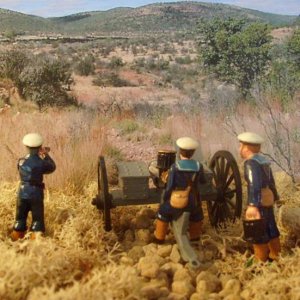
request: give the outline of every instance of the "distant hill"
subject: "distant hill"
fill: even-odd
[[[116,33],[122,34],[137,33],[150,33],[186,31],[193,31],[201,19],[207,19],[215,17],[231,17],[242,18],[251,21],[260,21],[269,23],[275,26],[292,24],[296,20],[297,16],[290,16],[271,14],[224,4],[197,2],[174,2],[170,3],[165,3],[153,4],[135,8],[117,8],[106,11],[84,12],[57,18],[43,18],[0,9],[0,31],[4,32],[7,30],[23,31],[32,33],[41,32],[51,32],[76,34],[99,33],[109,34]]]
[[[4,33],[10,31],[14,31],[18,33],[26,32],[26,33],[49,32],[55,31],[59,30],[54,22],[51,21],[51,20],[36,16],[31,15],[27,15],[22,13],[17,12],[0,8],[0,32]]]

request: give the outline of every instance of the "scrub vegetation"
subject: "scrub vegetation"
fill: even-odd
[[[228,150],[236,157],[242,173],[242,163],[239,157],[236,135],[243,131],[255,131],[266,138],[263,150],[272,161],[280,196],[280,205],[298,208],[300,174],[299,155],[300,54],[299,29],[296,21],[291,27],[277,28],[257,22],[270,15],[257,12],[255,19],[249,10],[240,10],[224,5],[185,2],[169,4],[157,4],[138,9],[124,9],[75,15],[51,20],[35,19],[41,31],[58,30],[82,32],[92,34],[95,25],[113,36],[120,25],[130,29],[131,36],[85,40],[19,41],[19,28],[7,34],[12,42],[0,42],[0,192],[0,236],[1,240],[0,277],[0,298],[5,300],[16,299],[198,299],[299,299],[299,232],[290,231],[280,223],[283,251],[278,263],[245,265],[251,256],[251,247],[243,241],[241,221],[217,231],[210,226],[206,211],[202,241],[195,246],[202,262],[200,270],[192,271],[181,261],[172,231],[168,235],[166,244],[157,246],[152,242],[157,205],[119,207],[112,210],[113,231],[106,233],[103,228],[101,213],[90,203],[97,192],[97,161],[99,155],[104,155],[107,167],[110,189],[117,185],[116,163],[121,160],[141,160],[149,163],[156,159],[157,150],[174,148],[174,141],[181,136],[192,136],[201,142],[201,152],[198,156],[206,165],[217,150]],[[45,202],[46,234],[33,242],[27,235],[24,240],[12,242],[9,237],[14,220],[16,193],[18,187],[17,160],[25,154],[21,139],[27,132],[38,132],[45,138],[45,146],[51,147],[51,154],[57,165],[57,170],[46,178]],[[30,16],[18,15],[25,32],[30,30]],[[15,13],[1,10],[0,25]],[[166,22],[161,28],[169,34],[154,34],[153,29],[160,25],[158,20]],[[200,11],[210,17],[196,25]],[[212,17],[225,12],[229,18],[217,19]],[[145,27],[149,28],[149,36],[138,34]],[[183,31],[173,29],[174,23],[182,25]],[[126,15],[126,23],[119,22]],[[245,14],[256,22],[249,21]]]

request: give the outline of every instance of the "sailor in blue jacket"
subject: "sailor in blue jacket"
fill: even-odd
[[[43,175],[51,173],[55,171],[56,167],[55,163],[49,155],[49,148],[42,148],[43,139],[38,133],[30,133],[23,137],[23,144],[27,147],[28,153],[25,157],[18,160],[18,169],[20,177],[20,186],[18,191],[16,211],[16,219],[11,236],[13,240],[23,238],[27,229],[27,225],[26,223],[29,210],[32,214],[32,223],[30,229],[33,232],[31,236],[33,238],[35,237],[35,233],[45,231],[44,218],[44,190]]]
[[[263,138],[256,134],[251,132],[244,132],[237,137],[240,142],[240,151],[241,157],[245,159],[244,166],[245,179],[247,183],[248,197],[248,204],[245,216],[246,220],[259,219],[264,218],[266,225],[265,232],[261,237],[256,237],[255,243],[253,243],[254,254],[257,259],[263,261],[276,259],[279,255],[280,249],[279,231],[276,224],[273,207],[275,201],[279,199],[270,163],[260,152],[261,145],[263,142]]]
[[[191,240],[199,239],[202,227],[203,213],[199,193],[198,184],[207,182],[205,181],[203,166],[198,161],[191,159],[198,145],[198,142],[189,137],[182,137],[177,140],[176,143],[179,148],[179,153],[180,159],[170,167],[167,184],[163,196],[163,202],[160,206],[157,216],[156,229],[154,233],[157,242],[164,242],[168,227],[168,223],[170,222],[184,211],[188,211],[191,213],[190,218],[190,224],[189,231]],[[187,188],[190,183],[191,187],[191,190],[189,194],[187,206],[180,208],[173,207],[170,200],[172,192],[175,190],[182,190]]]

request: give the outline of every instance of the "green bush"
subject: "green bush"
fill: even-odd
[[[139,129],[139,124],[133,120],[129,119],[125,119],[118,123],[117,127],[121,132],[122,135],[124,135],[132,133]]]
[[[93,82],[94,85],[104,87],[113,86],[111,87],[115,87],[134,86],[128,81],[120,78],[118,73],[110,71],[102,71],[101,73],[100,71],[94,79]]]
[[[36,103],[40,109],[47,106],[60,106],[77,105],[76,99],[68,95],[67,91],[67,87],[70,83],[71,78],[71,74],[69,70],[69,66],[60,61],[56,60],[50,61],[52,60],[37,60],[25,68],[19,76],[19,86],[18,86],[20,94],[26,99],[30,99]]]
[[[270,60],[271,39],[270,32],[270,26],[260,23],[255,23],[245,26],[245,21],[229,18],[227,19],[215,19],[207,23],[203,23],[200,28],[201,40],[199,47],[199,54],[203,67],[210,73],[216,74],[218,78],[229,83],[235,84],[240,90],[244,97],[248,95],[253,85],[253,83],[267,72]]]
[[[105,156],[109,156],[108,157],[113,159],[117,161],[123,160],[123,155],[121,151],[117,147],[110,145],[106,145],[104,149],[104,152]]]
[[[77,105],[76,99],[68,95],[67,91],[72,82],[70,66],[58,59],[51,58],[44,55],[30,56],[20,51],[13,50],[13,51],[2,52],[0,55],[0,77],[10,79],[15,85],[17,87],[20,94],[25,100],[29,99],[37,103],[39,110],[46,106],[58,106]]]
[[[109,66],[110,68],[114,68],[113,69],[122,67],[124,64],[122,58],[114,56],[113,56],[110,61]]]
[[[176,63],[181,64],[191,64],[192,62],[192,60],[190,56],[188,55],[186,56],[180,57],[176,57],[175,59]]]
[[[94,74],[95,70],[94,61],[95,61],[93,56],[87,56],[78,62],[75,68],[75,72],[80,75],[82,76],[86,76]]]

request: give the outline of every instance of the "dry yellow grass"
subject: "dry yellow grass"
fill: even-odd
[[[139,275],[137,265],[125,265],[122,260],[129,250],[122,240],[125,230],[131,229],[137,214],[138,208],[119,208],[111,212],[116,231],[107,233],[103,230],[101,214],[91,204],[91,200],[97,192],[96,175],[97,158],[106,144],[109,127],[98,115],[88,112],[79,111],[60,112],[51,110],[46,113],[23,113],[17,114],[10,112],[0,116],[0,126],[2,134],[0,138],[0,162],[3,167],[0,172],[0,252],[0,299],[6,300],[21,299],[68,299],[146,299],[139,290],[150,282]],[[245,269],[245,262],[251,255],[248,247],[241,243],[241,222],[221,233],[217,233],[210,227],[206,215],[203,241],[204,249],[213,253],[212,262],[217,269],[216,273],[218,277],[227,275],[238,280],[241,285],[241,292],[228,298],[219,293],[211,293],[207,299],[299,299],[300,252],[290,240],[288,232],[281,228],[284,251],[279,261],[271,264],[255,265]],[[44,137],[58,166],[57,171],[46,178],[47,187],[45,191],[45,213],[46,235],[32,242],[27,236],[23,241],[13,242],[8,238],[14,221],[17,184],[16,158],[23,155],[22,136],[29,131],[39,131]],[[204,157],[210,157],[216,150],[227,149],[234,152],[238,145],[233,142],[233,137],[222,130],[222,120],[207,120],[200,115],[190,118],[178,116],[169,119],[163,127],[174,139],[182,135],[190,135],[200,140],[204,149]],[[286,204],[298,205],[299,193],[285,176],[278,174],[276,178],[281,199]],[[120,221],[125,215],[128,225],[125,229]],[[193,274],[193,284],[200,271]]]
[[[113,233],[106,233],[103,229],[101,219],[97,210],[91,206],[91,199],[95,192],[95,184],[86,189],[84,193],[71,196],[60,193],[51,193],[46,189],[45,208],[46,236],[33,241],[27,238],[17,242],[11,242],[8,235],[13,222],[15,207],[15,201],[16,183],[2,183],[0,187],[1,192],[0,203],[0,218],[1,238],[0,249],[1,253],[0,262],[0,299],[55,299],[124,299],[130,295],[136,295],[135,299],[139,299],[137,271],[131,267],[116,266],[121,253],[121,248],[117,241],[117,236]]]
[[[1,131],[0,142],[0,164],[5,167],[0,169],[0,180],[17,180],[18,176],[16,169],[17,159],[27,154],[26,150],[21,141],[25,134],[31,132],[38,132],[44,137],[44,146],[50,146],[51,150],[50,154],[57,164],[57,170],[52,176],[46,176],[46,183],[53,188],[70,188],[80,191],[91,179],[95,178],[96,172],[97,157],[101,154],[102,149],[106,142],[104,120],[92,112],[82,111],[65,111],[61,112],[51,110],[47,113],[17,113],[10,111],[0,115],[0,127]]]

